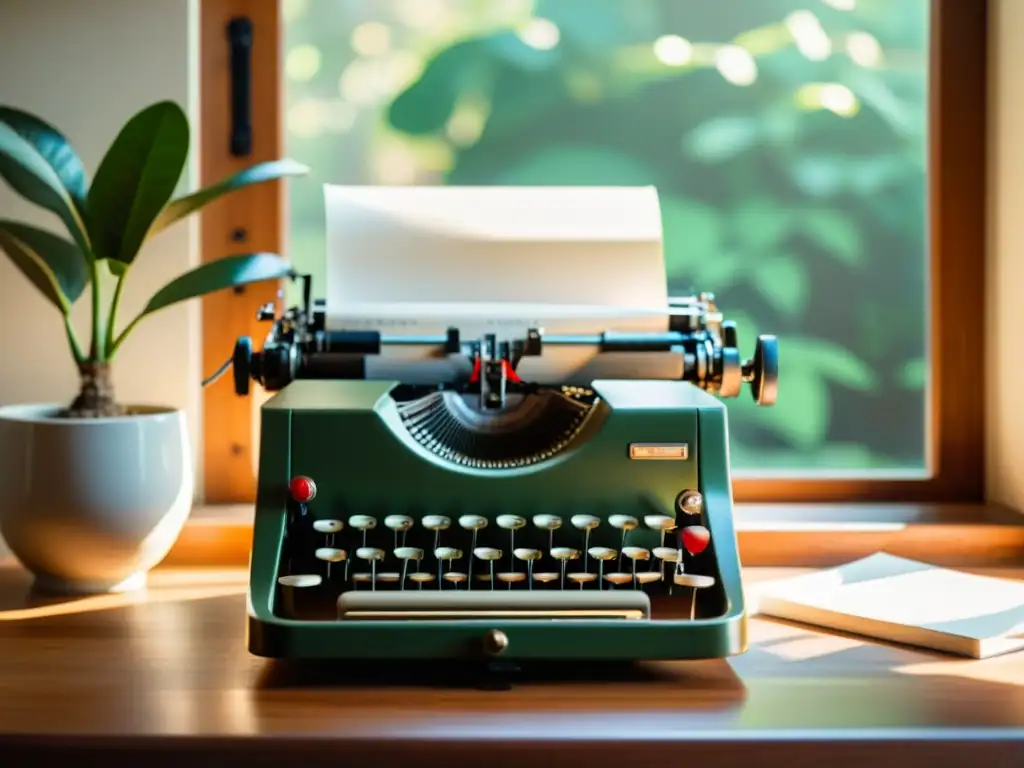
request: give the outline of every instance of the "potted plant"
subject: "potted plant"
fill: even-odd
[[[78,155],[59,130],[38,117],[10,107],[0,107],[0,176],[19,195],[58,217],[68,238],[21,222],[0,219],[0,248],[54,307],[64,323],[71,358],[80,376],[80,391],[68,405],[28,404],[0,406],[0,532],[15,556],[35,575],[37,588],[66,593],[94,593],[144,586],[147,573],[168,553],[189,514],[194,488],[191,452],[183,413],[169,406],[121,403],[116,397],[110,373],[118,352],[145,318],[169,306],[225,288],[290,275],[290,265],[277,254],[253,253],[212,260],[174,279],[154,294],[138,316],[124,323],[117,313],[133,267],[149,238],[223,195],[249,185],[305,173],[308,169],[290,160],[260,163],[197,192],[172,200],[189,152],[190,126],[180,106],[166,100],[147,107],[128,121],[108,149],[90,183]],[[91,303],[91,324],[84,345],[70,319],[71,307],[87,292]]]

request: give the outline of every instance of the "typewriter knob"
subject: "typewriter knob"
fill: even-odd
[[[754,358],[743,365],[743,379],[751,384],[751,389],[754,400],[758,405],[767,406],[773,405],[777,400],[779,357],[777,339],[772,335],[762,335],[757,338]]]
[[[734,348],[738,347],[738,335],[736,323],[731,321],[722,322],[722,342],[724,347],[730,347]]]
[[[234,386],[236,394],[243,397],[249,395],[252,358],[252,342],[250,337],[244,336],[237,339],[232,360]]]
[[[295,501],[299,503],[308,503],[314,499],[317,491],[315,483],[311,478],[304,476],[297,476],[290,481],[289,488],[290,494]]]

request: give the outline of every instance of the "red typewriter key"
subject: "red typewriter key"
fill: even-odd
[[[311,478],[304,476],[297,476],[291,480],[289,487],[291,497],[298,503],[306,503],[314,499],[317,491],[315,482]]]
[[[682,528],[679,534],[680,542],[683,548],[692,555],[698,555],[704,551],[710,542],[710,531],[704,526],[697,525]]]

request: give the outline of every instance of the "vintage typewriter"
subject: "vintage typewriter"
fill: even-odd
[[[658,317],[664,329],[570,334],[533,326],[514,336],[496,316],[432,334],[382,331],[375,319],[331,323],[326,302],[312,299],[312,279],[304,276],[301,303],[279,316],[270,304],[259,315],[273,325],[260,352],[240,338],[233,361],[235,389],[248,395],[251,381],[276,394],[262,406],[257,498],[249,593],[249,649],[255,655],[295,659],[653,660],[722,657],[745,651],[745,608],[733,521],[726,409],[718,397],[736,397],[746,382],[758,404],[770,405],[777,395],[778,355],[775,337],[758,337],[752,360],[741,361],[735,325],[724,321],[710,294],[668,301]],[[534,377],[529,366],[561,351],[574,350],[576,362]]]

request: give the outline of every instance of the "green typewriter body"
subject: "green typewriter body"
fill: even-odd
[[[242,339],[235,360],[236,387],[242,394],[251,378],[278,392],[262,407],[258,483],[249,590],[249,650],[258,656],[293,659],[367,659],[638,660],[715,658],[741,653],[746,649],[746,612],[733,519],[727,413],[717,394],[734,394],[746,380],[765,404],[773,399],[778,359],[773,337],[762,337],[754,361],[741,364],[735,353],[735,329],[717,326],[717,310],[703,298],[685,313],[687,326],[658,342],[686,361],[683,380],[597,378],[582,384],[526,385],[518,380],[492,338],[465,346],[454,331],[438,343],[475,361],[468,386],[436,386],[360,378],[351,361],[378,349],[387,339],[334,338],[332,350],[347,342],[349,353],[320,365],[291,325],[278,327],[259,354]],[[610,337],[603,343],[621,351],[629,344]],[[633,338],[634,349],[653,348]]]

